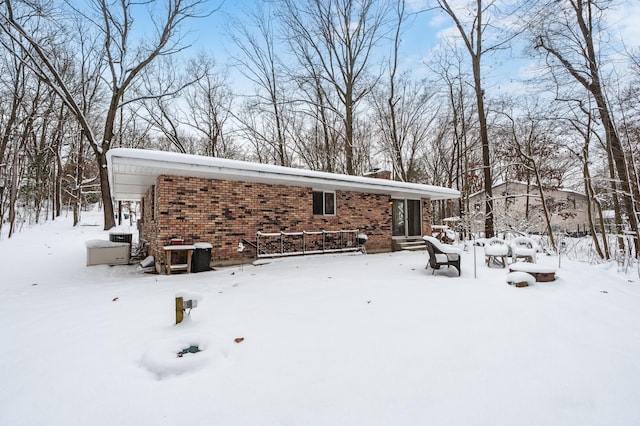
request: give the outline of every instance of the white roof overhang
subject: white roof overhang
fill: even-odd
[[[169,175],[259,183],[307,187],[320,190],[339,190],[385,194],[393,198],[429,198],[433,200],[460,198],[459,191],[443,187],[373,178],[338,174],[218,158],[158,151],[124,148],[115,148],[107,151],[107,162],[111,190],[114,200],[127,201],[135,201],[140,200],[149,187],[155,184],[158,176]]]

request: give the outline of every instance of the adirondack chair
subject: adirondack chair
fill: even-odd
[[[435,274],[435,270],[440,269],[441,266],[445,266],[449,267],[452,266],[456,268],[460,277],[461,271],[460,263],[462,251],[459,249],[449,245],[442,243],[434,237],[426,236],[422,238],[425,240],[429,256],[429,261],[427,268],[430,266],[433,270],[433,274]]]

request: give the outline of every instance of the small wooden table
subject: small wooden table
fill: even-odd
[[[167,276],[171,274],[171,271],[180,270],[184,270],[188,273],[192,272],[191,271],[191,260],[195,245],[169,245],[163,247],[165,254],[166,266],[165,264]],[[175,251],[186,251],[187,258],[185,264],[178,264],[172,265],[172,253]]]

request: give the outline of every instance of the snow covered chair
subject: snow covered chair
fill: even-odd
[[[534,241],[527,237],[521,236],[514,238],[511,242],[511,252],[512,260],[514,263],[518,261],[518,259],[522,259],[527,262],[536,263],[536,245]]]
[[[457,248],[440,242],[437,238],[429,236],[424,236],[423,239],[425,240],[429,256],[429,261],[427,268],[431,266],[434,275],[436,269],[440,269],[441,266],[452,266],[456,268],[460,277],[461,271],[460,263],[462,251]]]
[[[487,266],[495,265],[504,268],[507,264],[506,260],[509,253],[509,247],[507,243],[503,240],[498,238],[490,238],[486,243],[484,248],[486,261]]]

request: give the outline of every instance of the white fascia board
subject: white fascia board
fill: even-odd
[[[122,173],[136,175],[148,183],[149,178],[155,178],[161,174],[200,177],[205,178],[307,187],[329,190],[339,190],[388,194],[393,197],[401,198],[405,197],[430,198],[434,200],[459,198],[460,193],[452,189],[435,186],[323,172],[210,157],[146,150],[115,148],[107,152],[110,181],[115,198],[120,199],[118,175]]]

